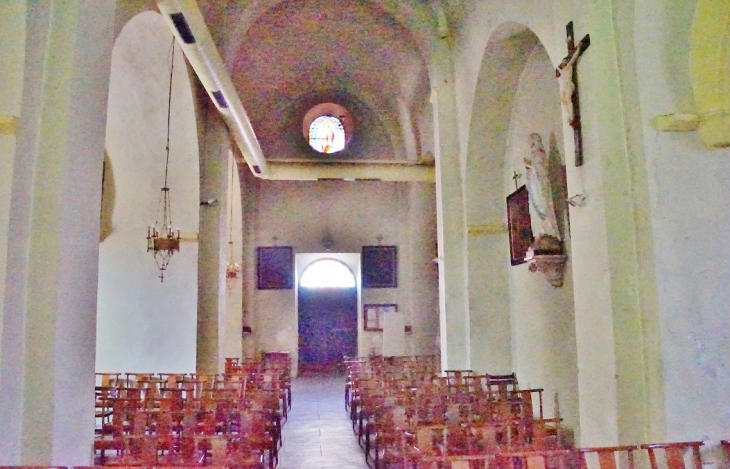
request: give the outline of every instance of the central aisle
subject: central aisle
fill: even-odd
[[[358,444],[344,405],[344,376],[310,376],[297,377],[292,384],[292,407],[287,420],[283,427],[283,446],[280,450],[278,469],[368,469],[363,453]]]

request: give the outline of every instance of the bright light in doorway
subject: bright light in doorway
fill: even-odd
[[[301,287],[308,288],[352,288],[356,286],[355,278],[353,274],[347,266],[340,262],[332,259],[324,259],[312,263],[303,273],[299,283]]]

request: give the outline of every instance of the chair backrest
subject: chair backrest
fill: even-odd
[[[596,455],[600,469],[618,469],[619,465],[617,459],[624,453],[627,457],[627,469],[635,469],[635,465],[634,452],[640,450],[640,446],[627,445],[622,446],[600,447],[582,448],[575,450],[580,454],[579,463],[579,469],[587,469],[589,465],[588,461],[589,455],[594,454]]]
[[[691,441],[687,442],[676,442],[670,443],[648,444],[642,445],[641,448],[648,451],[649,458],[652,469],[660,469],[659,463],[657,457],[657,453],[663,451],[665,455],[666,465],[666,469],[702,469],[702,462],[699,447],[705,444],[701,441]],[[691,463],[685,466],[685,454],[691,451]]]
[[[728,460],[730,460],[730,440],[721,440],[721,445],[725,452],[725,454]]]
[[[512,451],[497,453],[497,457],[500,461],[499,466],[511,469],[544,469],[548,468],[559,469],[567,469],[569,466],[569,459],[572,458],[574,453],[570,450],[530,450],[526,451]]]
[[[492,392],[496,391],[502,393],[515,391],[519,389],[515,372],[510,374],[496,375],[486,374],[486,384],[488,389]]]

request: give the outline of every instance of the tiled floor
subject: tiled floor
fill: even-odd
[[[295,379],[292,385],[293,406],[283,427],[283,446],[280,450],[280,463],[277,469],[368,469],[363,453],[358,444],[344,406],[344,376],[306,376]]]

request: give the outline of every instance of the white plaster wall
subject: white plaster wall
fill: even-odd
[[[511,317],[512,352],[514,369],[523,388],[544,388],[546,416],[555,416],[553,396],[557,393],[560,401],[560,413],[566,425],[575,430],[579,428],[577,366],[570,241],[564,191],[555,179],[553,184],[555,207],[562,230],[568,260],[566,264],[564,284],[561,288],[552,287],[540,272],[529,272],[527,263],[509,267],[509,293]],[[564,164],[564,152],[560,134],[562,126],[559,92],[554,70],[542,45],[537,43],[528,57],[516,91],[508,135],[503,181],[505,197],[515,190],[513,171],[522,174],[519,185],[526,181],[523,158],[530,153],[529,135],[534,132],[540,134],[551,165],[553,176],[559,175],[559,165]]]
[[[414,354],[434,353],[438,326],[438,315],[435,285],[436,272],[431,265],[435,247],[435,214],[433,208],[433,184],[393,183],[370,181],[308,181],[296,182],[255,180],[253,193],[249,193],[249,201],[255,208],[247,212],[254,218],[249,226],[254,231],[244,248],[248,259],[244,283],[247,287],[245,301],[254,332],[252,339],[257,351],[282,350],[291,352],[296,364],[298,340],[295,290],[256,290],[255,267],[255,250],[257,246],[292,246],[295,253],[322,253],[322,241],[328,234],[334,241],[331,252],[359,253],[363,245],[377,245],[379,235],[383,245],[397,245],[399,254],[398,289],[364,289],[360,303],[394,303],[413,319],[414,331],[404,340],[409,340]],[[377,352],[382,343],[381,333],[360,331],[360,354],[368,354],[374,347]]]
[[[3,59],[0,69],[0,81],[3,85],[3,91],[0,95],[0,116],[20,116],[23,85],[23,75],[25,56],[25,2],[20,0],[13,0],[0,3],[0,55]],[[6,272],[10,202],[16,139],[14,134],[0,134],[0,338],[2,334],[3,312]]]
[[[106,143],[115,178],[116,204],[112,221],[112,233],[100,245],[97,339],[97,371],[167,372],[195,372],[197,290],[197,243],[183,241],[180,252],[173,256],[163,282],[159,281],[157,267],[151,253],[146,252],[146,228],[158,217],[158,202],[164,179],[170,53],[172,36],[158,13],[146,12],[135,17],[124,27],[113,48]],[[168,184],[171,189],[173,225],[185,233],[196,233],[198,228],[199,185],[198,146],[191,90],[183,55],[178,47],[175,56]]]
[[[640,100],[642,142],[649,176],[657,288],[660,313],[661,344],[667,440],[709,440],[706,444],[717,447],[717,441],[730,435],[730,318],[728,314],[730,269],[724,260],[730,253],[730,248],[725,242],[730,216],[726,206],[730,196],[730,149],[709,149],[703,146],[697,133],[658,133],[649,122],[655,115],[694,111],[689,69],[690,30],[696,1],[679,4],[660,0],[641,0],[636,2],[636,23],[621,26],[634,29],[636,37],[636,66]],[[727,68],[728,64],[718,64],[718,70]]]

